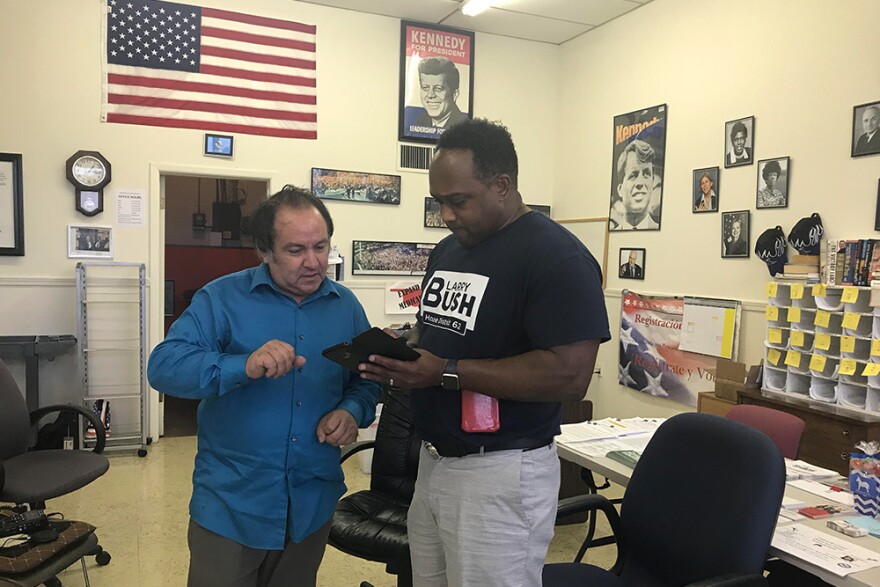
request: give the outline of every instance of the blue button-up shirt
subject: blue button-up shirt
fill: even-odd
[[[350,290],[326,278],[318,290],[298,304],[273,283],[266,264],[216,279],[198,291],[182,316],[173,324],[166,338],[152,351],[147,371],[151,386],[169,395],[201,400],[198,410],[198,451],[195,462],[190,516],[200,526],[254,549],[283,549],[287,535],[297,543],[324,525],[331,518],[337,501],[345,492],[338,448],[318,441],[316,431],[319,420],[335,408],[350,412],[361,428],[373,422],[381,387],[326,359],[320,352],[325,348],[349,340],[370,327],[363,308]],[[286,342],[308,361],[279,379],[248,379],[245,368],[249,355],[272,338]]]

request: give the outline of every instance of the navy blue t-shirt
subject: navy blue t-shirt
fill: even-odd
[[[422,287],[419,346],[444,359],[498,359],[586,340],[609,341],[610,335],[602,288],[600,267],[588,249],[566,229],[542,214],[530,211],[474,247],[464,249],[451,234],[440,242],[431,254]],[[412,391],[411,398],[414,420],[423,439],[436,442],[458,442],[476,446],[496,444],[518,438],[549,439],[560,432],[561,403],[500,400],[500,429],[494,433],[466,433],[461,430],[461,395],[436,386]]]

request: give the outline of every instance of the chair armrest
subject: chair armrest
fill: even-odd
[[[62,404],[43,407],[30,412],[30,419],[32,427],[42,418],[51,413],[72,412],[82,416],[92,424],[96,432],[96,444],[92,452],[99,454],[103,453],[106,442],[106,432],[103,424],[93,412],[82,407],[69,404]]]
[[[340,463],[344,462],[353,455],[358,452],[369,449],[374,448],[375,444],[375,440],[370,440],[366,441],[357,441],[344,446],[341,450],[340,457]]]
[[[687,587],[766,587],[768,583],[765,577],[761,574],[731,573],[694,582],[687,585]]]
[[[617,543],[617,559],[609,571],[619,576],[626,558],[627,548],[626,541],[622,534],[619,514],[612,501],[602,495],[594,494],[587,494],[559,500],[557,508],[557,519],[582,512],[595,512],[599,510],[605,514]]]

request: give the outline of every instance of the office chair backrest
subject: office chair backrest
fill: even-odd
[[[386,392],[383,407],[376,434],[376,440],[373,453],[370,490],[394,496],[406,503],[410,502],[413,495],[418,468],[420,440],[415,430],[410,407],[410,394],[409,390],[391,389]]]
[[[0,360],[0,411],[0,459],[7,459],[26,452],[30,439],[30,417],[24,397],[6,365]]]
[[[734,572],[761,573],[776,523],[784,489],[785,467],[780,451],[767,436],[750,427],[728,419],[699,413],[684,413],[673,417],[661,425],[644,451],[633,473],[621,506],[622,533],[627,543],[628,554],[622,574],[632,584],[685,585],[702,579]]]
[[[753,427],[770,437],[778,447],[784,457],[791,459],[797,459],[800,440],[805,424],[801,418],[789,413],[762,406],[742,404],[734,406],[726,413],[725,417]]]

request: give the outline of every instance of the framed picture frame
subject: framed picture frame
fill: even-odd
[[[693,184],[692,211],[695,213],[718,212],[719,208],[720,188],[720,167],[715,167],[703,168],[693,170]]]
[[[874,227],[875,231],[880,231],[880,179],[878,179],[878,185],[877,202],[875,214],[875,225]]]
[[[231,159],[234,155],[234,137],[230,135],[223,135],[206,133],[204,136],[203,155]]]
[[[400,71],[399,86],[399,140],[422,143],[435,143],[444,130],[473,116],[474,72],[474,32],[439,25],[403,20],[401,24]]]
[[[750,255],[750,210],[741,210],[735,211],[722,212],[721,247],[722,258],[748,258]]]
[[[644,279],[646,264],[646,250],[643,248],[622,248],[619,249],[619,266],[618,277],[626,279]]]
[[[9,256],[24,256],[24,240],[22,154],[0,153],[0,255]]]
[[[68,225],[68,258],[90,258],[113,259],[113,229],[108,226],[84,226]]]
[[[613,117],[613,142],[612,175],[609,220],[609,231],[659,230],[661,222],[667,117],[668,110],[666,103]]]
[[[526,204],[528,208],[532,210],[540,213],[548,217],[551,217],[551,206],[547,205],[540,205]]]
[[[175,284],[174,280],[166,279],[164,285],[164,316],[175,316]]]
[[[433,197],[427,196],[429,197],[425,197],[424,212],[424,228],[441,228],[446,229],[447,227],[441,216],[440,205]]]
[[[758,161],[756,204],[756,209],[777,208],[784,208],[788,206],[788,197],[790,181],[790,158],[789,156]]]
[[[853,110],[852,144],[851,157],[880,154],[880,100],[855,106]]]
[[[428,259],[437,243],[398,242],[355,240],[352,243],[352,275],[425,275]]]
[[[397,175],[327,169],[321,168],[312,168],[311,189],[314,195],[322,199],[368,203],[399,205],[401,200],[401,176]]]
[[[754,161],[754,146],[755,116],[751,116],[725,122],[724,157],[724,167],[728,168],[751,165]]]

